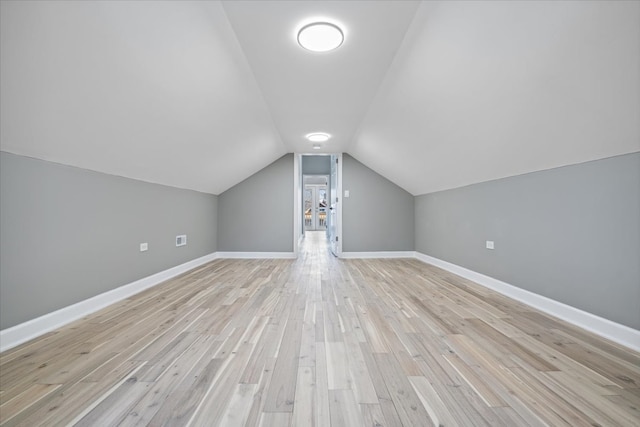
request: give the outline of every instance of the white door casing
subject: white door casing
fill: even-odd
[[[341,255],[341,201],[341,190],[342,192],[341,178],[342,154],[331,155],[330,195],[331,199],[330,208],[329,235],[331,252],[338,257]]]

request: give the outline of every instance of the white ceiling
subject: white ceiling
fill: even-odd
[[[347,149],[353,156],[415,195],[632,152],[640,151],[640,2],[537,2],[533,1],[461,2],[423,3],[353,144]]]
[[[218,194],[288,152],[310,153],[304,134],[323,130],[334,135],[321,152],[347,152],[415,195],[640,150],[640,2],[522,2],[295,1],[164,2],[5,2],[0,2],[0,146],[1,150],[127,177]],[[295,30],[312,18],[327,18],[345,27],[346,42],[335,52],[316,54],[301,49],[295,42]]]
[[[219,2],[124,2],[73,1],[3,2],[1,6],[0,101],[2,150],[136,179],[217,194],[251,175],[287,152],[231,27]]]
[[[229,1],[223,3],[226,13],[259,85],[281,136],[289,152],[311,152],[311,144],[303,137],[310,132],[325,132],[333,135],[321,152],[340,152],[346,150],[383,80],[418,6],[418,2],[355,1],[351,2],[329,1]],[[333,52],[315,53],[301,48],[296,41],[296,30],[315,18],[334,21],[346,30],[345,41],[340,48]]]

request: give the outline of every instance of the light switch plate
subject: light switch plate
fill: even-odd
[[[350,191],[349,190],[345,190],[344,192],[344,196],[345,198],[349,198],[350,194]]]
[[[493,250],[494,248],[494,241],[486,241],[486,248],[489,249]]]
[[[148,250],[148,243],[140,243],[140,252],[143,252]]]

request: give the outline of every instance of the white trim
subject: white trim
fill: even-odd
[[[415,258],[415,251],[374,251],[372,252],[342,252],[339,258],[350,259],[362,259],[366,258],[370,259],[379,258]]]
[[[7,350],[97,311],[112,304],[125,299],[185,272],[219,258],[218,253],[212,253],[198,258],[103,293],[28,321],[0,331],[0,352]]]
[[[343,191],[343,163],[344,157],[342,152],[337,154],[338,158],[338,164],[337,181],[336,186],[339,197],[339,201],[336,206],[337,210],[337,230],[336,232],[339,239],[337,246],[337,256],[342,258],[343,238],[343,208],[342,208],[344,196]]]
[[[193,260],[82,301],[12,327],[0,331],[0,353],[5,351],[117,302],[127,298],[185,272],[219,258],[236,259],[271,259],[278,258],[291,259],[296,258],[295,252],[217,252]],[[381,251],[379,252],[343,252],[340,258],[415,258],[421,261],[444,269],[535,308],[632,349],[640,352],[640,331],[595,315],[565,304],[520,288],[482,274],[419,252],[407,251]]]
[[[294,164],[293,207],[293,250],[294,254],[298,254],[300,241],[303,235],[301,219],[302,215],[301,208],[302,203],[301,199],[302,185],[301,181],[302,171],[302,161],[300,154],[294,153]]]
[[[454,264],[417,252],[414,256],[421,261],[444,269],[523,303],[613,341],[636,351],[640,351],[640,331],[595,315],[535,293],[517,287],[512,285]]]
[[[228,259],[293,259],[297,258],[296,252],[217,252],[217,258]]]

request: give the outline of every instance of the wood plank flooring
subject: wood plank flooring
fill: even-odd
[[[217,260],[0,355],[0,425],[7,426],[99,425],[290,426],[640,426],[640,355],[435,267],[413,260],[339,260],[330,256],[321,233],[309,233],[298,260]]]

